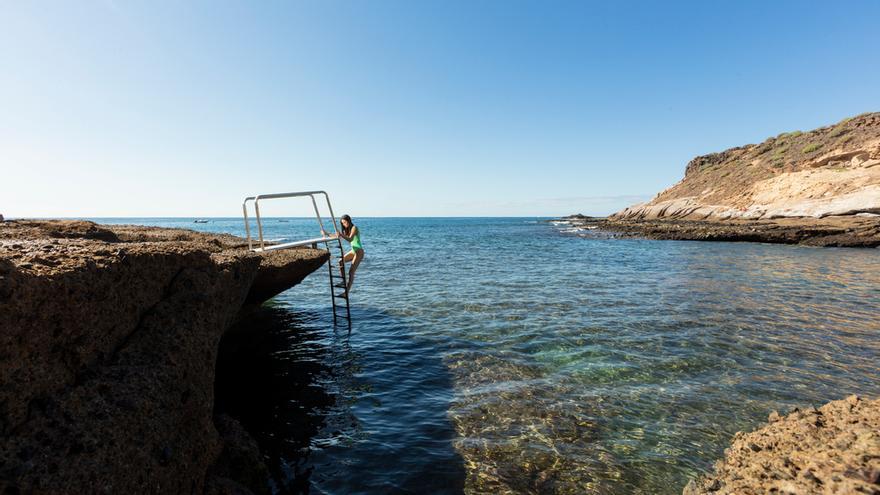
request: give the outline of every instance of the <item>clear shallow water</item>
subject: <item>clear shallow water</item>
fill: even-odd
[[[821,403],[853,394],[880,395],[880,319],[880,250],[826,249],[744,243],[713,243],[583,238],[559,232],[562,228],[532,219],[355,219],[363,233],[366,252],[353,292],[353,330],[333,329],[325,270],[319,270],[300,285],[272,300],[252,324],[269,332],[254,350],[255,365],[243,377],[240,410],[275,465],[275,476],[295,492],[329,493],[679,493],[689,478],[710,468],[736,431],[759,426],[771,411]],[[244,234],[239,218],[194,225],[191,219],[125,219],[125,223],[169,226]],[[267,238],[303,238],[315,235],[314,220],[268,221]]]

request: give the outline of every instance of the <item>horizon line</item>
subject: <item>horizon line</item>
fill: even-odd
[[[103,219],[221,219],[225,220],[234,219],[243,220],[243,216],[34,216],[32,217],[6,217],[5,221],[20,220],[80,220]],[[454,216],[432,215],[371,215],[357,216],[357,218],[446,218],[450,219],[463,218],[560,218],[577,215],[582,213],[570,213],[563,215],[460,215]],[[262,219],[314,219],[314,216],[261,216]],[[585,215],[602,218],[610,215]],[[252,221],[256,217],[249,217]],[[328,215],[321,218],[330,218]]]

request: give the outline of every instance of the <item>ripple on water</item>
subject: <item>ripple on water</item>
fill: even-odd
[[[272,302],[282,315],[275,347],[258,361],[272,363],[252,404],[261,442],[273,456],[277,480],[313,493],[679,493],[689,478],[710,468],[737,431],[756,427],[772,410],[819,404],[850,394],[878,395],[880,380],[876,359],[880,352],[880,251],[763,245],[602,239],[560,234],[555,226],[514,219],[360,219],[367,254],[353,291],[354,325],[351,334],[332,330],[324,276],[318,273]],[[300,228],[296,220],[270,228],[266,235],[296,237],[281,229]],[[208,224],[236,232],[239,222]]]

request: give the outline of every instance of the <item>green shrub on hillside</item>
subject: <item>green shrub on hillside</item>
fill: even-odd
[[[777,139],[792,138],[798,137],[799,136],[803,134],[803,132],[799,130],[798,130],[786,133],[782,133],[777,136]]]
[[[872,112],[867,112],[853,117],[849,117],[842,120],[836,124],[829,134],[830,137],[836,137],[840,136],[849,132],[851,130],[847,126],[848,123],[855,119],[863,117],[870,114]]]
[[[848,130],[843,122],[842,124],[839,124],[834,128],[832,130],[829,134],[830,137],[837,137],[849,132],[849,128]]]
[[[804,153],[811,153],[819,149],[823,146],[821,143],[811,143],[807,145],[802,149],[803,154]]]
[[[755,148],[754,154],[757,156],[761,155],[772,149],[773,143],[772,137],[771,139],[766,141]]]
[[[849,142],[855,138],[851,135],[847,135],[849,136],[845,136],[838,140],[835,144],[835,146],[841,146]]]

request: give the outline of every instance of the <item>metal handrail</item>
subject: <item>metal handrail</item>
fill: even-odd
[[[321,242],[325,243],[336,238],[328,237],[315,198],[316,195],[323,195],[325,199],[330,215],[332,221],[334,233],[338,234],[337,222],[328,195],[326,191],[307,191],[303,192],[299,192],[264,194],[254,196],[246,197],[242,204],[244,220],[249,249],[253,251],[265,251],[271,249],[278,249],[282,247],[276,246],[267,248],[265,244],[259,205],[260,200],[277,199],[299,197],[310,197],[315,213],[316,218],[322,233],[322,237],[320,238],[290,243],[285,243],[283,247],[291,247]],[[259,248],[254,249],[250,228],[250,222],[248,214],[248,202],[253,201],[259,236]]]
[[[340,316],[346,318],[351,331],[351,320],[350,303],[346,283],[346,277],[344,261],[344,251],[329,196],[325,191],[307,191],[286,193],[264,194],[245,198],[242,206],[249,251],[262,252],[309,245],[316,247],[318,243],[324,243],[330,254],[330,241],[336,241],[340,255],[339,273],[342,280],[342,286],[336,284],[332,263],[332,253],[329,259],[328,267],[334,325]],[[321,230],[321,237],[266,246],[263,234],[262,221],[259,208],[260,200],[300,197],[310,197],[318,224]],[[320,214],[315,196],[323,195],[327,205],[333,225],[334,237],[330,237],[324,228],[323,220]],[[259,236],[260,247],[254,249],[250,228],[250,221],[248,215],[248,204],[253,201]],[[346,315],[337,315],[336,297],[344,298]],[[338,287],[346,290],[341,294],[337,294],[333,291]]]

